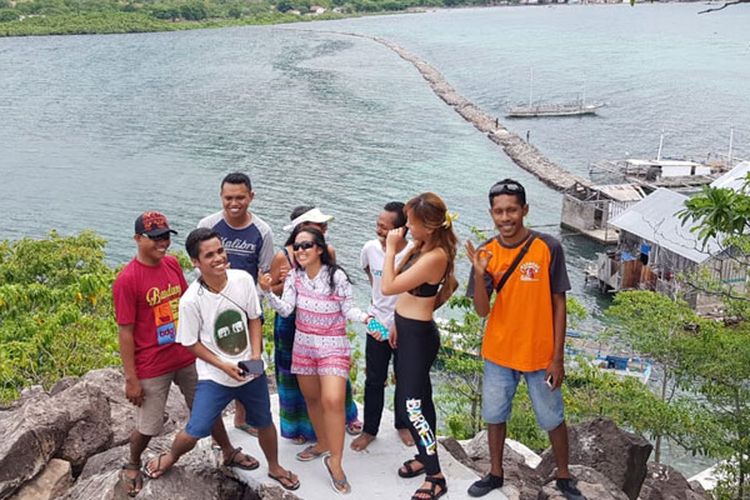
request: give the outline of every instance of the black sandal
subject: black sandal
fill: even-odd
[[[143,476],[141,470],[141,464],[127,463],[121,466],[121,478],[125,484],[126,488],[126,492],[129,497],[134,497],[139,494],[143,487]],[[137,471],[136,476],[131,478],[127,476],[127,471]]]
[[[411,500],[435,500],[443,496],[448,491],[445,477],[440,478],[431,476],[425,477],[425,481],[431,484],[431,488],[421,488],[417,490],[411,498]],[[418,496],[421,494],[425,494],[430,495],[427,497]],[[438,487],[442,489],[436,493]]]
[[[420,475],[425,472],[424,465],[419,469],[415,469],[411,466],[418,460],[414,459],[410,459],[406,461],[401,465],[406,469],[406,472],[403,472],[400,467],[398,470],[398,475],[403,478],[412,478]]]

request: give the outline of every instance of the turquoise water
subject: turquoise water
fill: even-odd
[[[568,168],[585,175],[590,161],[629,155],[654,156],[662,130],[665,134],[665,155],[699,155],[726,150],[730,126],[735,126],[735,150],[750,157],[750,100],[747,96],[750,50],[746,34],[750,9],[741,5],[713,15],[695,15],[702,5],[579,6],[471,9],[356,19],[282,27],[252,27],[170,33],[0,39],[0,239],[45,235],[52,227],[66,234],[90,227],[108,238],[109,261],[120,264],[133,255],[132,223],[145,208],[163,210],[180,232],[177,245],[202,216],[219,209],[218,189],[221,176],[234,169],[250,172],[257,195],[251,208],[272,224],[278,241],[292,206],[312,202],[336,217],[329,233],[344,266],[354,273],[358,303],[367,304],[365,275],[355,270],[361,245],[373,236],[375,217],[384,202],[431,189],[445,197],[451,209],[460,213],[458,231],[462,239],[469,236],[469,226],[489,227],[485,193],[494,181],[512,175],[527,185],[531,207],[529,222],[558,236],[561,196],[512,164],[499,149],[437,98],[412,66],[375,42],[323,32],[336,29],[385,36],[432,63],[458,91],[492,114],[502,116],[506,105],[528,99],[529,73],[533,67],[535,96],[551,100],[576,98],[584,88],[588,99],[609,103],[599,117],[582,119],[519,120],[505,123],[523,136],[528,129],[533,144]],[[605,302],[583,287],[583,272],[599,248],[576,236],[563,235],[574,292],[595,314]],[[462,260],[458,274],[465,279],[468,269]],[[694,471],[700,464],[675,462]]]

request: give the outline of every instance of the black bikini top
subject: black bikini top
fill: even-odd
[[[433,297],[437,295],[439,287],[443,283],[442,279],[439,283],[435,284],[424,283],[408,291],[409,294],[418,297]],[[414,252],[409,258],[402,268],[402,272],[408,269],[415,261],[420,256],[419,252]]]

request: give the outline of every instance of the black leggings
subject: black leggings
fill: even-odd
[[[432,389],[430,377],[430,369],[437,355],[440,342],[439,333],[434,321],[424,321],[405,318],[395,312],[395,323],[397,332],[398,354],[395,367],[396,375],[396,412],[397,420],[405,422],[418,448],[418,455],[414,457],[423,464],[428,475],[434,475],[441,472],[437,453],[436,428],[436,415],[432,397]]]

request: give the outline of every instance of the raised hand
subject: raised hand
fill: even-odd
[[[399,243],[403,241],[405,236],[406,230],[405,226],[400,228],[396,228],[389,231],[386,237],[386,249],[394,249],[398,247]]]
[[[468,256],[474,267],[475,272],[484,273],[492,257],[492,252],[483,247],[475,248],[470,240],[465,241],[465,248]]]

